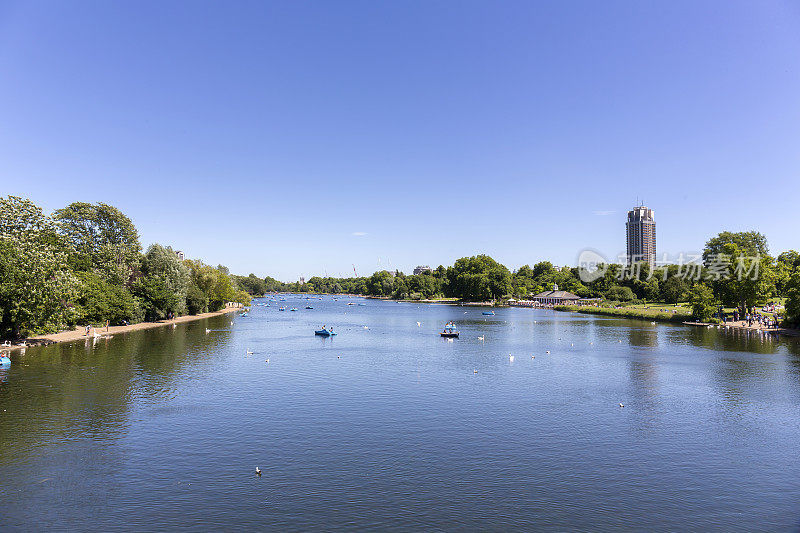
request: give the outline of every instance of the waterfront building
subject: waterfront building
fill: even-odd
[[[631,264],[638,262],[648,262],[652,267],[656,262],[656,226],[653,210],[642,205],[640,205],[628,212],[626,226],[627,256],[628,263]]]
[[[542,292],[532,297],[531,300],[541,305],[567,305],[576,303],[581,299],[580,297],[567,291],[563,291],[559,290],[558,285],[554,283],[553,290]]]
[[[424,272],[431,272],[432,270],[430,266],[426,265],[421,265],[414,268],[413,273],[414,275],[418,275],[423,273]]]

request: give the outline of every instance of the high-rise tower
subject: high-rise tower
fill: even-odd
[[[641,205],[628,212],[626,227],[627,241],[627,258],[629,264],[644,261],[654,265],[656,258],[656,227],[653,210]]]

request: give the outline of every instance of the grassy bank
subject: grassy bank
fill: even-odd
[[[621,308],[569,305],[563,305],[554,307],[555,310],[588,314],[594,314],[622,318],[638,319],[652,321],[673,322],[680,323],[691,319],[691,313],[689,309],[685,309],[675,306],[641,306],[619,307]],[[666,311],[661,309],[669,309]]]

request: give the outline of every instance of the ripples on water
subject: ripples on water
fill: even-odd
[[[296,313],[258,306],[231,326],[228,317],[116,336],[110,340],[27,349],[0,378],[0,529],[270,529],[279,531],[316,529],[445,530],[792,530],[798,525],[800,490],[797,444],[800,440],[800,351],[795,341],[773,337],[525,309],[500,309],[495,316],[481,316],[481,309],[371,301],[356,307],[327,297],[307,311],[299,298]],[[447,343],[437,333],[448,319],[458,322],[462,338]],[[333,325],[340,335],[326,340],[312,335],[322,324]]]

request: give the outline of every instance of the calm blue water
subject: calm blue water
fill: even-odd
[[[800,350],[796,342],[752,335],[732,335],[713,330],[523,309],[500,309],[495,316],[483,317],[480,309],[326,297],[309,310],[298,296],[260,308],[255,300],[249,317],[225,317],[117,336],[94,344],[81,342],[26,350],[0,378],[0,528],[4,531],[57,530],[365,530],[611,530],[794,531],[800,521]],[[457,321],[462,337],[449,343],[437,334],[448,320]],[[340,335],[326,340],[312,334],[322,324],[333,325]],[[278,304],[299,307],[299,312],[278,312]]]

